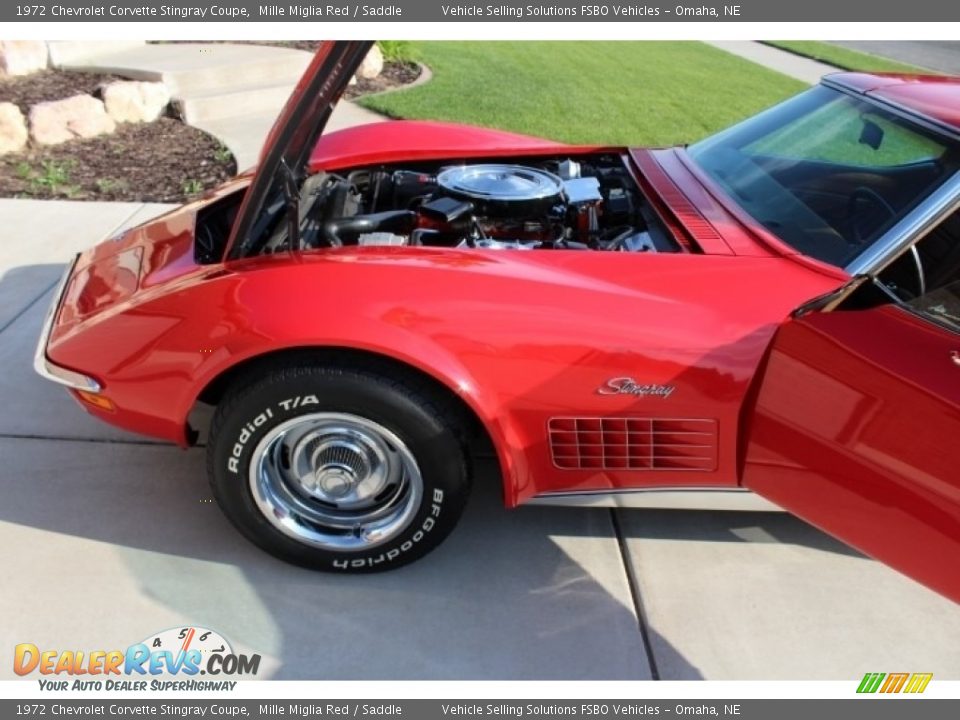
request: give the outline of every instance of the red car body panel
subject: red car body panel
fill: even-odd
[[[188,416],[208,386],[249,360],[284,351],[317,347],[372,353],[418,369],[461,397],[487,431],[499,459],[508,506],[553,493],[659,488],[750,488],[958,600],[960,581],[930,558],[960,550],[960,488],[952,467],[935,448],[952,446],[959,421],[955,371],[936,364],[918,369],[902,348],[924,348],[939,361],[949,348],[922,321],[890,307],[868,312],[862,327],[848,314],[813,314],[789,320],[798,305],[842,287],[849,278],[843,271],[795,253],[740,209],[678,150],[575,147],[498,131],[439,123],[399,122],[364,126],[324,136],[314,145],[307,164],[312,171],[435,160],[615,153],[623,157],[650,203],[683,247],[677,253],[521,252],[415,247],[344,247],[199,263],[194,257],[195,214],[209,203],[248,187],[241,217],[263,175],[244,175],[206,197],[89,250],[77,259],[45,348],[49,361],[94,378],[113,407],[80,404],[102,419],[125,429],[188,445]],[[830,82],[910,107],[938,122],[960,126],[960,93],[941,94],[948,82],[845,73]],[[624,456],[584,455],[571,467],[555,445],[576,441],[585,445],[631,434],[634,422],[659,438],[671,461],[638,469]],[[305,80],[270,137],[292,137],[302,159],[307,132],[290,136],[293,109],[309,85]],[[633,384],[670,388],[669,396],[604,392],[627,377]],[[685,436],[712,427],[705,457],[685,457]],[[889,420],[899,413],[922,413],[931,420],[911,435]],[[337,60],[329,48],[318,53],[313,69]],[[263,155],[277,167],[283,147],[268,146]],[[877,353],[891,363],[871,363]],[[899,332],[908,343],[890,343]]]
[[[73,283],[65,296],[62,318],[49,348],[50,359],[78,368],[111,368],[97,377],[118,408],[103,419],[134,431],[184,443],[186,418],[204,387],[224,371],[251,357],[288,348],[307,346],[350,348],[382,354],[421,369],[455,391],[476,411],[498,448],[510,505],[545,492],[689,484],[685,473],[558,470],[551,461],[543,429],[550,418],[569,415],[662,417],[663,399],[597,395],[596,391],[609,379],[629,376],[643,382],[675,385],[668,416],[719,420],[719,461],[715,471],[696,474],[696,485],[737,485],[736,448],[743,399],[775,329],[800,302],[836,287],[836,282],[805,271],[787,259],[714,257],[676,254],[626,256],[614,264],[600,254],[572,252],[482,254],[448,249],[392,250],[371,248],[314,253],[293,264],[285,257],[244,261],[229,267],[195,267],[174,277],[163,268],[141,275],[140,290],[102,314],[82,320],[78,300],[100,290]],[[335,300],[362,282],[368,289],[345,315]],[[288,297],[301,298],[314,313],[290,313]],[[503,298],[528,309],[522,313],[503,313]],[[216,307],[216,323],[193,310]],[[163,244],[160,252],[174,254],[177,243]],[[764,293],[765,303],[751,302],[757,293]]]
[[[900,308],[885,306],[855,313],[815,313],[790,322],[778,332],[746,433],[744,484],[838,538],[895,567],[908,569],[914,578],[956,600],[960,600],[960,483],[955,454],[946,450],[956,446],[960,422],[960,390],[951,356],[958,348],[957,337]]]
[[[896,74],[839,73],[827,77],[831,82],[879,100],[887,102],[904,108],[915,114],[924,116],[939,123],[960,130],[960,104],[957,99],[960,86],[960,78],[947,76]]]
[[[372,164],[422,161],[554,155],[560,152],[570,156],[605,149],[592,146],[572,146],[548,140],[492,129],[440,122],[418,121],[393,121],[384,125],[361,125],[322,136],[316,144],[309,160],[309,171],[337,171],[346,168]]]

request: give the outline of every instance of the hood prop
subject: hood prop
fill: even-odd
[[[301,248],[300,241],[300,194],[299,185],[295,174],[287,162],[286,158],[282,158],[280,162],[280,172],[282,176],[282,183],[285,202],[287,229],[287,245],[290,252],[299,252]]]

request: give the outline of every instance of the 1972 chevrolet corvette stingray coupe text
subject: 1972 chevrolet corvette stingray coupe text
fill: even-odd
[[[257,168],[198,200],[83,252],[71,264],[50,310],[35,358],[39,373],[66,386],[90,413],[117,426],[187,446],[198,436],[190,421],[198,404],[216,405],[208,441],[208,474],[218,504],[246,538],[283,559],[331,571],[374,571],[406,564],[438,545],[458,520],[468,495],[473,449],[494,448],[507,507],[532,502],[607,504],[767,499],[940,592],[960,601],[960,85],[960,79],[842,73],[761,114],[689,147],[658,150],[571,146],[492,130],[426,122],[378,123],[321,136],[324,124],[369,44],[337,41],[323,45],[273,128]]]

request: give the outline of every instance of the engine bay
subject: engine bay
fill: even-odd
[[[489,249],[583,249],[642,252],[677,251],[677,245],[646,202],[620,157],[598,155],[574,158],[539,159],[535,162],[484,162],[450,165],[363,168],[344,175],[320,173],[306,180],[300,194],[299,246],[303,249],[348,246],[424,246]],[[284,250],[289,244],[289,230],[281,227],[266,244],[266,252]]]
[[[624,159],[620,155],[595,153],[568,157],[546,157],[455,163],[429,163],[359,168],[342,174],[319,172],[306,178],[298,187],[290,182],[284,198],[276,198],[268,212],[256,254],[353,246],[410,246],[508,250],[582,250],[632,252],[677,252],[682,250],[642,193]],[[196,222],[197,256],[201,262],[215,262],[228,234],[241,198],[228,197],[202,210]]]

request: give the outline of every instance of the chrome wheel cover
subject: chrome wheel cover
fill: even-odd
[[[423,498],[423,479],[415,459],[404,443],[390,430],[364,417],[342,413],[313,413],[289,420],[271,429],[254,449],[249,474],[249,486],[253,498],[264,517],[284,535],[309,546],[326,550],[359,551],[377,546],[396,538],[411,522]]]

